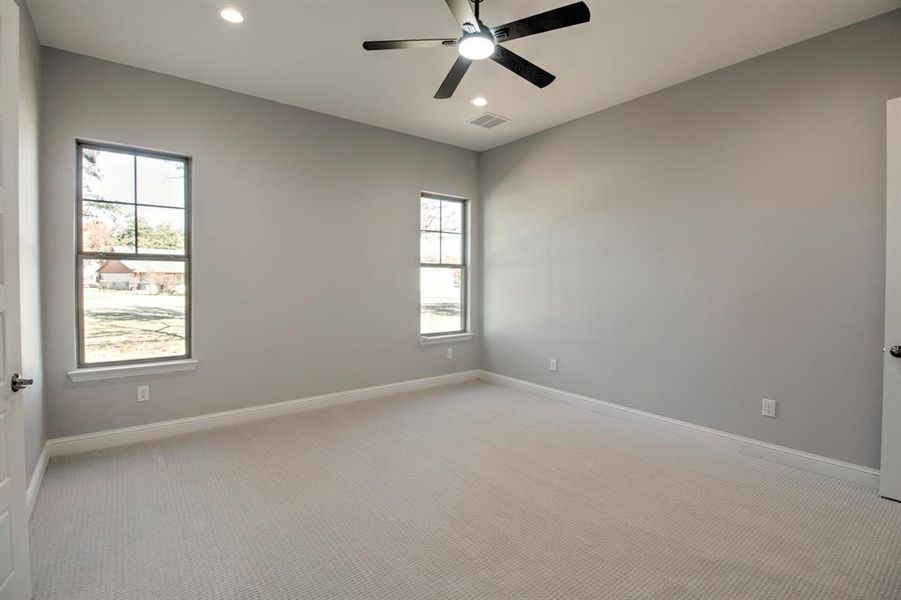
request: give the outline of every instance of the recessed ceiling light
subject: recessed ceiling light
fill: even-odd
[[[471,102],[474,106],[481,107],[486,106],[488,103],[487,99],[483,97],[477,97],[473,99],[472,98]]]
[[[243,16],[237,9],[231,8],[226,8],[220,11],[220,17],[224,20],[230,23],[237,24],[241,23],[245,20]]]

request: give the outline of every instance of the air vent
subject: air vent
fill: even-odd
[[[469,121],[469,123],[485,129],[490,129],[502,124],[510,121],[510,119],[490,112],[487,112]]]

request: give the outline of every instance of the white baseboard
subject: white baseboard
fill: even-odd
[[[326,394],[305,398],[173,420],[52,439],[47,442],[49,456],[59,456],[126,445],[198,431],[217,428],[309,410],[431,388],[476,379],[480,372],[473,370],[426,378]]]
[[[26,504],[29,517],[33,511],[42,482],[48,463],[50,455],[48,443],[45,443],[39,457],[36,465],[29,481],[26,492]]]
[[[619,405],[506,376],[486,371],[479,371],[479,377],[487,381],[530,392],[549,398],[589,409],[610,416],[657,428],[734,451],[875,489],[879,488],[879,470],[753,439]]]
[[[879,488],[879,471],[874,469],[713,429],[490,372],[473,370],[414,380],[346,391],[192,417],[48,440],[32,475],[27,492],[28,509],[32,510],[50,457],[120,446],[284,415],[298,412],[436,387],[478,378],[592,410],[607,415],[664,430],[723,448],[875,489]]]

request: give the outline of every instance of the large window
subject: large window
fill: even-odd
[[[189,158],[80,142],[77,147],[77,232],[78,366],[90,366],[182,358],[190,357],[190,163]]]
[[[432,194],[423,193],[421,197],[420,252],[420,334],[426,336],[445,335],[465,332],[467,320],[466,309],[467,256],[466,211],[467,205],[465,200]]]

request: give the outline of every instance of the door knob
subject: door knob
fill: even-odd
[[[901,345],[895,345],[897,346],[892,346],[889,350],[889,352],[892,356],[897,358],[901,358]]]
[[[11,388],[13,392],[17,392],[33,384],[35,380],[31,379],[25,379],[21,377],[19,373],[15,373],[11,379]]]

